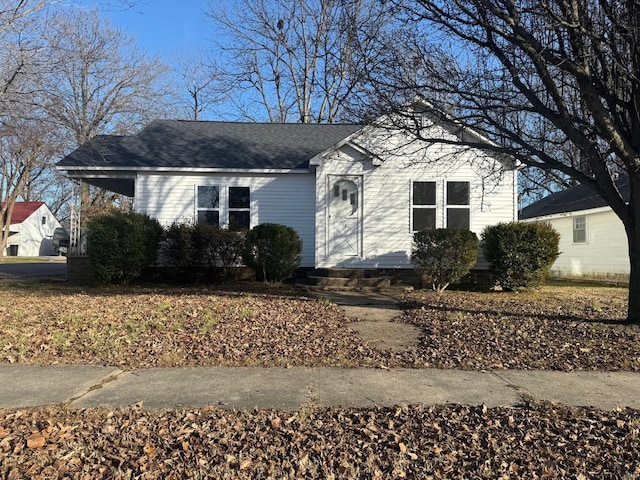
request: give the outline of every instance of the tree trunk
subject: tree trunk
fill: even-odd
[[[629,179],[630,186],[629,199],[625,213],[627,214],[619,217],[623,220],[627,236],[628,242],[630,268],[629,283],[627,323],[640,324],[640,178],[630,174]]]
[[[628,306],[627,323],[640,324],[640,202],[636,205],[630,205],[631,213],[631,224],[627,228],[628,244],[629,248],[630,270],[629,283]]]
[[[630,255],[631,261],[631,265],[629,289],[629,301],[627,323],[640,324],[640,252],[636,251],[635,254],[635,259],[633,254]],[[637,247],[636,250],[640,250]]]

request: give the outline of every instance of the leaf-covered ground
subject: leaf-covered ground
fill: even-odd
[[[406,297],[406,310],[402,320],[420,327],[424,334],[419,355],[422,361],[436,367],[479,370],[486,369],[519,369],[640,371],[640,329],[636,326],[622,325],[627,309],[627,290],[622,288],[548,286],[539,290],[516,294],[508,293],[444,292],[443,296],[430,292],[415,292]]]
[[[455,478],[518,479],[549,478],[576,479],[631,479],[640,477],[640,412],[628,409],[611,412],[543,404],[495,408],[459,406],[403,407],[363,409],[319,409],[309,405],[294,413],[268,410],[228,412],[214,408],[191,410],[150,411],[131,407],[115,410],[66,410],[61,407],[22,410],[0,410],[0,477],[7,479],[181,479],[185,478],[240,479],[328,479]]]
[[[478,293],[447,291],[440,295],[433,292],[419,291],[402,294],[404,310],[395,321],[416,325],[422,333],[417,347],[400,353],[372,347],[351,328],[352,322],[337,306],[325,301],[304,296],[302,292],[284,289],[271,290],[246,283],[222,291],[218,288],[128,287],[93,289],[81,289],[61,284],[18,284],[6,282],[0,284],[0,362],[40,364],[90,364],[115,365],[125,369],[167,366],[203,365],[256,366],[343,366],[432,367],[481,370],[486,369],[620,370],[640,371],[640,329],[619,324],[626,314],[626,291],[622,288],[549,286],[540,290],[522,293]]]
[[[507,478],[640,479],[640,410],[625,409],[613,412],[535,403],[496,408],[454,405],[357,409],[316,407],[311,403],[295,411],[228,411],[215,408],[162,410],[136,408],[75,410],[62,406],[0,410],[0,478],[12,479],[205,479],[267,479]],[[625,370],[640,371],[640,329],[617,324],[625,317],[626,293],[624,289],[551,287],[527,293],[410,292],[403,294],[403,309],[396,321],[417,325],[422,333],[417,349],[395,353],[371,347],[351,329],[352,321],[335,305],[288,290],[270,290],[247,284],[234,288],[143,288],[79,289],[61,284],[20,284],[0,282],[0,362],[43,364],[60,363],[108,364],[128,368],[180,365],[284,365],[401,366],[482,369],[516,368]]]

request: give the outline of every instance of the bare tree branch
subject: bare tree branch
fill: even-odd
[[[387,60],[368,67],[376,95],[387,100],[410,99],[413,95],[422,94],[450,121],[471,133],[451,142],[511,156],[532,167],[561,174],[560,178],[585,184],[601,195],[623,222],[629,239],[631,272],[629,321],[640,322],[640,79],[640,4],[634,0],[587,2],[580,0],[447,0],[392,1],[405,23],[420,34],[422,44],[412,50],[415,60],[413,70],[408,62]],[[615,181],[619,173],[627,175],[631,188],[631,198],[623,197]],[[417,128],[413,134],[420,139],[430,130]],[[422,140],[436,142],[440,140],[426,137]]]
[[[247,98],[243,111],[254,120],[266,119],[272,122],[333,123],[350,114],[345,107],[353,90],[364,88],[365,77],[361,75],[356,45],[358,39],[364,44],[367,38],[374,38],[392,23],[392,17],[384,6],[374,0],[241,0],[232,12],[222,10],[211,0],[207,13],[216,27],[226,34],[227,43],[218,45],[218,49],[226,60],[225,67],[228,80],[239,97]]]

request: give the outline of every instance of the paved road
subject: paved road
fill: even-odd
[[[55,259],[57,261],[49,261],[22,263],[6,263],[0,262],[0,279],[15,278],[34,278],[38,277],[53,278],[64,278],[66,275],[66,262]]]

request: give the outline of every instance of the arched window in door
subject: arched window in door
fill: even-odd
[[[348,217],[357,215],[358,207],[358,187],[354,181],[343,179],[337,181],[333,184],[330,202],[331,214],[340,217]]]

